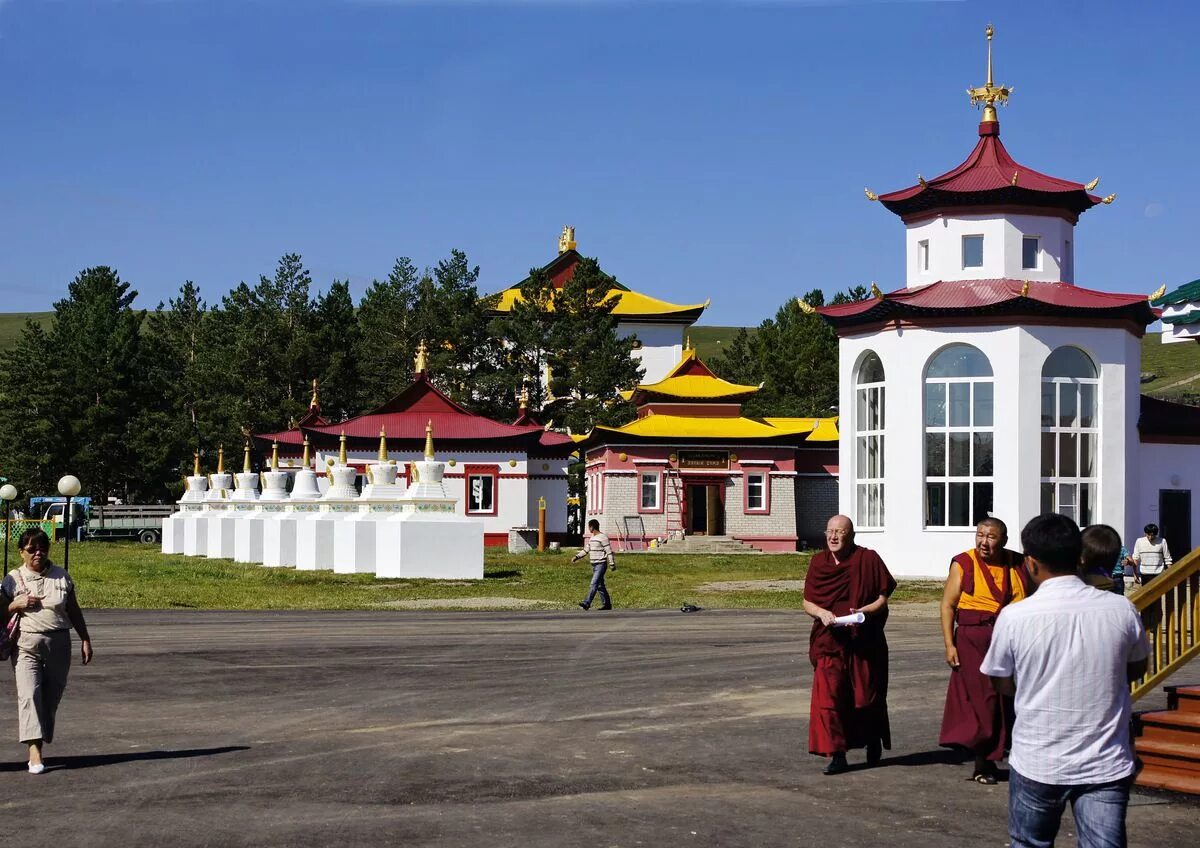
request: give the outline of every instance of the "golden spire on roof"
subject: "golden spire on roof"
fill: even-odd
[[[414,369],[416,373],[424,373],[427,369],[427,347],[424,339],[422,339],[418,347],[414,363]]]
[[[432,461],[434,458],[433,434],[432,421],[428,419],[426,429],[426,439],[424,451],[424,455],[426,459]]]
[[[347,453],[346,436],[344,430],[340,434],[339,453],[339,464],[343,466],[347,466]]]
[[[884,294],[878,286],[875,281],[871,281],[870,288],[870,292],[872,296],[877,299],[883,298]]]
[[[381,428],[380,435],[380,439],[378,455],[378,460],[381,462],[386,462],[387,458],[388,450],[387,446],[386,433],[385,429]]]
[[[564,226],[559,240],[558,251],[560,255],[570,250],[574,250],[577,246],[575,239],[575,228],[572,226]]]
[[[194,458],[193,467],[193,476],[200,476],[200,456],[198,451],[194,451],[193,460]]]
[[[279,449],[277,441],[272,443],[271,470],[272,472],[278,471]]]
[[[519,407],[521,411],[527,411],[529,399],[528,387],[523,384],[519,396]]]
[[[224,453],[223,444],[219,446],[218,455],[218,465],[216,473],[220,474],[224,473]]]
[[[305,436],[303,446],[303,457],[302,462],[303,468],[308,469],[310,466],[311,455],[310,457],[310,442],[308,436]]]
[[[692,349],[692,345],[691,341],[690,334],[686,334],[685,341],[684,350],[687,351]]]
[[[993,28],[990,23],[985,29],[988,45],[987,76],[985,86],[967,89],[972,106],[984,106],[982,122],[997,122],[995,104],[1007,105],[1008,98],[1014,89],[1004,86],[997,86],[993,85],[992,60],[992,48]]]
[[[312,394],[310,402],[310,408],[314,408],[319,407],[318,392],[318,381],[315,377],[312,381]]]
[[[878,201],[878,195],[868,188],[864,188],[864,190],[866,197],[869,201]]]
[[[251,467],[250,452],[251,452],[249,439],[245,441],[244,450],[243,473],[251,473]]]

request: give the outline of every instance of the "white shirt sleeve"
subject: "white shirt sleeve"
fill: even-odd
[[[986,676],[1002,678],[1013,677],[1015,672],[1015,664],[1014,647],[1011,634],[1011,628],[1007,626],[1010,618],[1002,611],[995,624],[989,649],[980,666],[980,672]]]
[[[1127,631],[1129,636],[1129,648],[1127,658],[1127,663],[1138,662],[1148,657],[1150,652],[1149,640],[1140,615],[1131,603],[1129,604],[1128,627]]]
[[[1161,542],[1162,546],[1162,551],[1164,567],[1169,567],[1174,563],[1166,541],[1164,537]]]

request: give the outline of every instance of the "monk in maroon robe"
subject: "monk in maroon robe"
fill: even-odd
[[[814,620],[810,638],[810,659],[814,667],[810,712],[809,753],[831,757],[823,773],[835,775],[848,769],[846,751],[866,747],[868,765],[879,762],[883,748],[891,748],[886,701],[888,677],[888,646],[883,632],[888,614],[887,600],[897,584],[876,552],[855,545],[853,524],[849,518],[839,514],[828,521],[826,535],[827,549],[814,555],[805,578],[804,609]],[[862,624],[838,625],[834,618],[861,612],[866,618]]]

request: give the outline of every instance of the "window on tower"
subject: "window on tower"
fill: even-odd
[[[1037,270],[1040,266],[1040,238],[1035,236],[1024,236],[1022,242],[1022,268],[1028,270]]]
[[[929,271],[929,240],[920,240],[917,246],[917,268],[919,272]]]
[[[983,235],[967,235],[962,237],[962,248],[963,268],[977,268],[983,266]]]
[[[1099,475],[1097,457],[1100,435],[1098,371],[1093,360],[1080,349],[1064,345],[1049,355],[1042,369],[1041,434],[1041,508],[1043,512],[1058,512],[1069,516],[1082,527],[1097,521]]]
[[[963,344],[953,344],[943,349],[930,360],[925,378],[925,527],[967,528],[988,516],[993,506],[993,372],[987,357],[977,348]]]

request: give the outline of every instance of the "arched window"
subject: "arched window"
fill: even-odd
[[[869,352],[862,360],[855,376],[856,416],[854,421],[856,457],[855,472],[857,513],[856,518],[857,526],[865,528],[882,528],[884,524],[884,471],[885,377],[883,365],[877,354]]]
[[[953,344],[939,351],[930,361],[925,373],[925,526],[967,528],[988,515],[993,505],[993,373],[987,357],[975,347],[964,344]]]
[[[1041,512],[1057,512],[1072,517],[1081,527],[1095,523],[1098,488],[1097,446],[1100,438],[1098,407],[1098,374],[1095,364],[1087,354],[1075,347],[1064,346],[1053,351],[1043,365],[1041,404]]]

